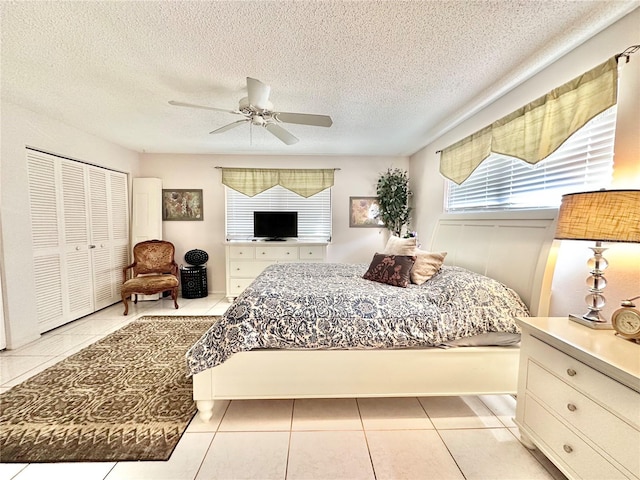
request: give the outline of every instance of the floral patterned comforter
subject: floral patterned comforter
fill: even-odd
[[[356,349],[420,347],[439,346],[446,342],[489,332],[519,333],[513,317],[528,316],[527,307],[513,290],[496,281],[459,267],[445,266],[432,278],[423,284],[401,288],[362,279],[368,265],[315,263],[284,263],[270,266],[239,296],[226,312],[186,353],[188,369],[194,374],[221,364],[235,353],[255,349]]]

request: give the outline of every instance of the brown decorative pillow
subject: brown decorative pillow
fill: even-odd
[[[410,274],[411,282],[415,284],[420,285],[429,279],[439,271],[448,252],[441,252],[437,253],[416,249],[415,252],[416,260]]]
[[[368,269],[363,278],[377,282],[402,287],[407,287],[410,282],[410,271],[414,264],[416,256],[388,255],[376,253]]]
[[[383,253],[387,255],[394,255],[413,256],[417,247],[417,240],[415,237],[405,238],[400,238],[396,236],[390,236]]]

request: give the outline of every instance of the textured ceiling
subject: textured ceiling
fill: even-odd
[[[5,99],[139,152],[355,155],[410,155],[424,146],[441,126],[460,118],[466,105],[489,102],[640,5],[638,1],[485,0],[481,1],[197,1],[1,2],[1,93]],[[271,86],[271,99],[276,111],[329,114],[335,123],[329,128],[282,124],[301,141],[288,147],[262,128],[245,125],[215,136],[208,132],[238,119],[233,114],[171,106],[169,99],[236,110],[240,98],[246,95],[245,76],[254,77]]]

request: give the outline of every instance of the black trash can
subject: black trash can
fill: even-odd
[[[185,298],[202,298],[208,296],[207,275],[206,266],[180,266],[182,297]]]

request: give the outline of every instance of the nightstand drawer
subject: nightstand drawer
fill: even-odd
[[[640,408],[638,408],[638,393],[568,355],[556,349],[533,337],[528,337],[530,351],[529,356],[546,369],[554,374],[565,382],[587,394],[599,403],[614,411],[637,428],[640,428]]]
[[[553,452],[555,458],[562,462],[575,472],[579,478],[599,480],[606,479],[610,480],[628,478],[557,419],[530,396],[526,394],[524,412],[524,423],[538,438],[545,446]]]
[[[547,406],[563,418],[571,425],[585,435],[594,443],[607,452],[617,461],[636,476],[640,477],[640,432],[557,377],[530,360],[527,375],[527,391],[532,393]]]
[[[290,261],[298,259],[298,246],[291,246],[275,247],[269,246],[271,247],[256,247],[255,258],[259,260],[263,259],[272,260],[281,260]]]

